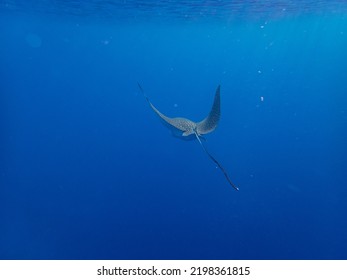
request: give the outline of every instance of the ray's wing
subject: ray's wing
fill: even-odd
[[[149,104],[153,110],[161,119],[168,128],[172,129],[176,129],[182,132],[185,132],[186,130],[186,124],[188,121],[187,119],[178,117],[172,118],[166,116],[162,113],[146,98]]]
[[[168,117],[162,113],[151,103],[149,99],[145,94],[140,84],[138,82],[138,86],[140,90],[144,96],[146,100],[154,112],[160,117],[164,124],[165,125],[170,129],[174,129],[178,130],[182,132],[186,131],[185,126],[186,128],[186,123],[190,120],[188,120],[184,118],[172,118]]]
[[[205,119],[197,123],[197,131],[199,135],[201,135],[209,133],[213,131],[214,131],[217,126],[220,119],[220,84],[217,88],[215,95],[213,104],[209,114]]]

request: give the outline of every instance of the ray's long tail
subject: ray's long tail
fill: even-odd
[[[217,164],[217,165],[223,173],[225,177],[229,183],[235,190],[239,191],[239,188],[233,183],[229,177],[229,176],[226,171],[221,165],[208,151],[205,147],[196,132],[195,135],[201,146],[205,152],[214,163]]]

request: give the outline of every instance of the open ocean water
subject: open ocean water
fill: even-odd
[[[126,1],[0,0],[0,259],[347,259],[347,1],[291,1],[287,0],[255,1]],[[204,152],[197,141],[183,141],[172,136],[148,105],[137,87],[138,81],[155,107],[168,116],[183,116],[199,122],[209,113],[216,87],[221,84],[221,118],[218,128],[206,137],[205,145],[224,167],[241,191],[235,191]]]

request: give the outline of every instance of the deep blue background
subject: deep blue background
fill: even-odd
[[[165,19],[155,18],[103,18],[44,12],[44,7],[35,12],[15,11],[2,6],[0,23],[0,259],[347,259],[347,13],[328,10],[273,16],[267,14],[227,19],[224,15],[217,19],[212,16],[192,20],[165,15]],[[137,89],[137,80],[141,83],[146,93],[160,110],[169,116],[183,116],[198,120],[204,118],[209,111],[217,85],[221,83],[222,117],[218,129],[206,137],[208,150],[225,166],[240,192],[231,188],[221,173],[203,152],[196,141],[182,141],[171,136],[152,111]]]

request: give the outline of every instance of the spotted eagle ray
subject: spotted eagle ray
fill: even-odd
[[[162,113],[151,103],[149,99],[145,94],[143,89],[138,82],[138,87],[142,93],[152,109],[160,118],[167,127],[173,132],[174,136],[178,137],[185,140],[197,139],[201,146],[205,152],[209,157],[220,169],[223,173],[228,182],[234,189],[238,191],[239,189],[231,180],[228,175],[226,171],[222,166],[209,152],[203,144],[201,140],[203,134],[204,135],[213,132],[216,128],[220,119],[220,85],[218,85],[214,98],[213,104],[208,116],[199,122],[195,122],[186,118],[181,117],[177,117],[173,118],[168,117]]]

